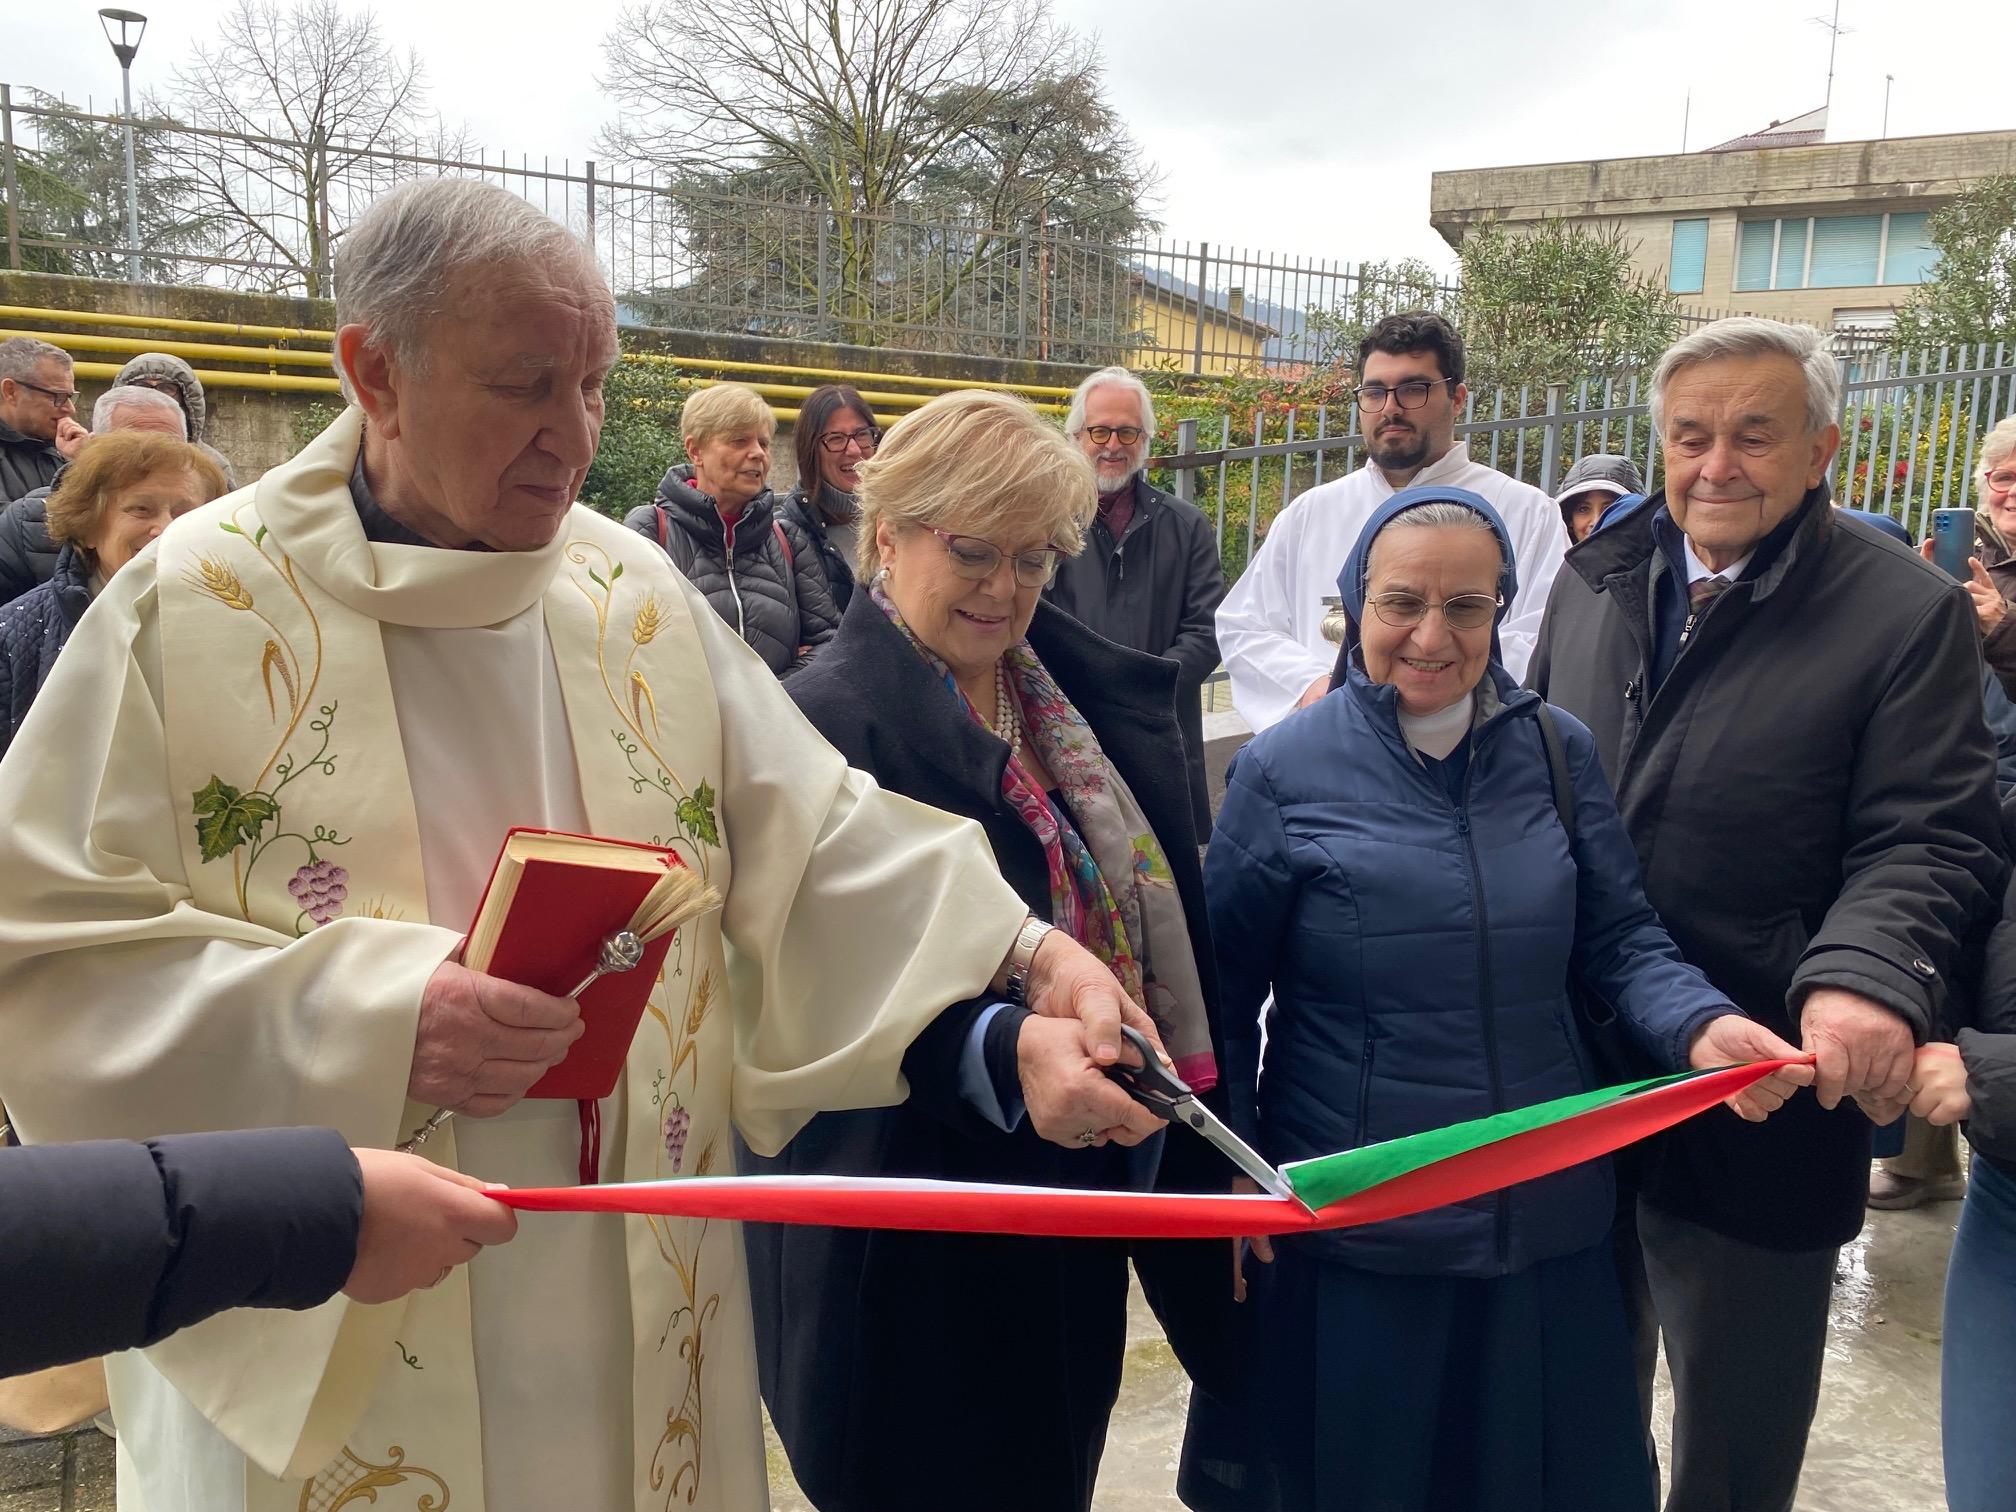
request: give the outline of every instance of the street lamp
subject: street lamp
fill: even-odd
[[[98,12],[103,29],[121,67],[124,98],[124,147],[126,172],[129,283],[139,283],[138,259],[139,225],[131,79],[130,71],[146,28],[148,18],[134,11],[106,7]]]

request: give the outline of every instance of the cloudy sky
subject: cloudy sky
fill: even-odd
[[[1169,237],[1348,261],[1415,255],[1446,265],[1450,254],[1426,223],[1430,174],[1436,169],[1678,152],[1690,90],[1689,146],[1698,148],[1818,106],[1826,86],[1828,29],[1812,19],[1834,0],[1553,0],[1533,7],[1500,0],[1236,0],[1053,0],[1060,18],[1101,40],[1112,97],[1164,178],[1159,213]],[[493,149],[583,159],[609,109],[596,83],[602,41],[623,8],[618,0],[487,0],[482,3],[377,5],[382,29],[427,61],[435,106]],[[1873,138],[1881,132],[1886,73],[1892,74],[1891,135],[2016,128],[2016,6],[2005,0],[1843,0],[1830,138]],[[77,98],[117,99],[118,73],[89,2],[4,0],[0,13],[0,79]],[[224,7],[223,0],[126,0],[152,19],[135,73],[137,88],[158,88]]]

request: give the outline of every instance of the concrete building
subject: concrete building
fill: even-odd
[[[2016,130],[1831,143],[1822,141],[1824,115],[1814,112],[1703,151],[1688,154],[1437,172],[1431,184],[1431,224],[1453,248],[1477,225],[1493,220],[1514,228],[1551,219],[1618,228],[1631,242],[1640,271],[1661,280],[1686,306],[1758,314],[1823,326],[1882,326],[1937,261],[1925,232],[1928,214],[1986,176],[2016,173]]]

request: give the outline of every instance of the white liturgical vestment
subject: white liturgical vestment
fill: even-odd
[[[405,1098],[422,989],[460,944],[506,829],[527,824],[671,844],[726,897],[724,909],[681,928],[602,1123],[606,1181],[720,1174],[732,1168],[731,1122],[757,1150],[774,1151],[815,1111],[900,1101],[902,1052],[939,1008],[983,991],[1026,915],[974,826],[883,792],[841,761],[653,544],[580,507],[540,552],[458,552],[367,541],[347,487],[361,432],[352,410],[293,462],[179,521],[95,600],[0,768],[0,1092],[28,1142],[291,1124],[328,1124],[360,1146],[392,1146],[432,1111]],[[229,1313],[111,1363],[123,1512],[532,1511],[563,1507],[752,1512],[768,1504],[747,1290],[734,1224],[526,1214],[518,1237],[400,1304]],[[537,1101],[492,1120],[455,1119],[425,1148],[428,1156],[514,1186],[572,1185],[580,1146],[575,1104]]]
[[[1256,733],[1286,718],[1312,682],[1333,672],[1339,647],[1322,635],[1326,597],[1338,597],[1338,576],[1369,518],[1395,491],[1382,470],[1370,462],[1342,478],[1321,484],[1298,496],[1273,522],[1248,567],[1221,602],[1215,621],[1235,708]],[[1516,678],[1524,677],[1555,576],[1568,544],[1558,507],[1541,491],[1471,459],[1460,443],[1413,478],[1408,487],[1443,484],[1480,494],[1500,513],[1513,541],[1519,590],[1498,629],[1505,665]]]

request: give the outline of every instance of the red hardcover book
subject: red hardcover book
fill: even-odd
[[[464,948],[463,961],[467,967],[557,995],[567,994],[594,969],[605,937],[626,928],[635,928],[670,891],[694,891],[690,872],[672,849],[539,829],[515,828],[507,834]],[[563,1060],[545,1073],[526,1095],[533,1098],[595,1100],[612,1093],[674,935],[669,928],[647,943],[643,960],[629,972],[602,975],[578,1000],[587,1029]]]

